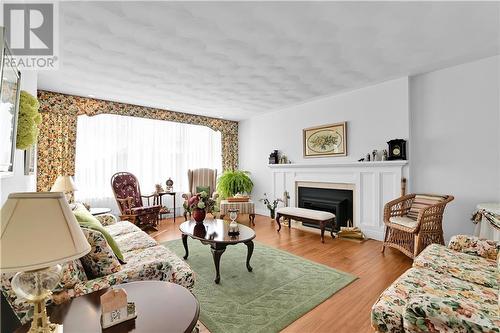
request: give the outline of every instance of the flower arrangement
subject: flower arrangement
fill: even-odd
[[[275,200],[271,203],[269,199],[268,200],[267,195],[268,194],[264,193],[264,198],[261,198],[259,201],[264,203],[269,210],[270,212],[270,216],[273,220],[275,217],[275,212],[277,207],[280,202],[284,202],[283,201],[282,199],[273,199]]]
[[[216,206],[216,202],[214,199],[210,198],[207,192],[204,191],[195,195],[194,195],[189,199],[187,203],[184,203],[184,207],[187,212],[192,214],[193,218],[198,222],[203,222],[206,213],[213,213],[216,209],[215,204]]]

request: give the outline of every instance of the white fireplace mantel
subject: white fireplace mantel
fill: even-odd
[[[375,168],[379,168],[385,166],[404,166],[409,162],[405,160],[395,160],[393,161],[385,161],[363,162],[355,162],[317,163],[302,163],[280,164],[268,164],[268,167],[272,169],[284,169],[307,168],[337,168],[348,167]]]
[[[272,175],[273,197],[281,197],[286,190],[290,196],[290,206],[295,207],[297,199],[297,184],[301,182],[339,184],[349,184],[354,188],[353,199],[353,219],[354,225],[360,227],[367,237],[379,240],[383,239],[384,226],[383,221],[383,207],[385,203],[400,196],[401,190],[401,180],[403,176],[403,169],[409,161],[399,161],[351,162],[336,162],[332,163],[320,162],[312,163],[280,164],[268,165]]]

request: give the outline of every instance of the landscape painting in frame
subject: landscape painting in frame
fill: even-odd
[[[337,123],[303,129],[303,141],[304,157],[322,157],[347,156],[347,135],[346,131],[347,123],[345,122]]]

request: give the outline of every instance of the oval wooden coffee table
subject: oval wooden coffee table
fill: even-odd
[[[106,333],[131,332],[149,332],[192,332],[196,325],[199,315],[199,303],[189,290],[179,285],[167,282],[157,281],[141,281],[124,284],[117,286],[126,290],[129,302],[135,302],[137,318],[130,320],[102,330],[100,322],[101,311],[100,306],[100,297],[107,289],[100,290],[83,296],[78,297],[60,305],[48,308],[51,322],[63,325],[63,332],[93,333],[100,332]],[[31,322],[20,327],[15,333],[28,332]]]
[[[187,259],[189,254],[187,239],[189,237],[200,241],[204,244],[210,244],[216,271],[215,283],[218,284],[220,281],[220,259],[223,253],[225,252],[227,245],[233,245],[243,243],[247,246],[247,251],[246,266],[248,271],[251,272],[250,260],[254,249],[253,239],[255,238],[255,234],[254,230],[241,224],[238,224],[240,234],[237,236],[229,236],[228,233],[229,223],[230,222],[218,219],[206,219],[202,224],[198,224],[193,220],[187,221],[181,224],[179,228],[182,233],[182,239],[185,250],[185,254],[184,259]]]

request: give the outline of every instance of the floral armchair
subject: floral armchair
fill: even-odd
[[[208,189],[207,192],[212,199],[216,200],[219,196],[216,191],[217,171],[216,169],[200,168],[198,169],[188,170],[188,186],[189,184],[188,192],[183,194],[182,196],[185,200],[184,205],[186,208],[190,198],[194,195],[199,192],[200,189]],[[190,214],[185,208],[184,215],[185,220],[187,220]]]
[[[111,185],[119,208],[121,213],[120,219],[129,221],[143,228],[150,227],[156,229],[158,223],[161,206],[157,205],[153,206],[144,206],[142,200],[142,199],[147,197],[141,195],[139,184],[137,179],[133,174],[126,172],[120,172],[113,175],[111,181]]]

